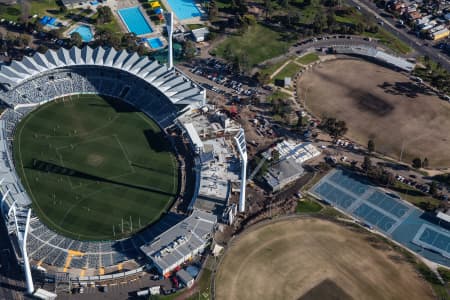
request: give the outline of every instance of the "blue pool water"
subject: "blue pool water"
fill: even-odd
[[[163,47],[163,45],[162,41],[158,38],[149,38],[151,39],[147,39],[147,41],[151,48],[156,49]]]
[[[92,31],[90,27],[85,25],[81,25],[79,26],[70,32],[70,34],[74,33],[75,32],[79,33],[84,43],[85,42],[89,42],[93,39],[93,35]]]
[[[168,2],[170,6],[171,7],[178,18],[180,20],[188,19],[201,16],[201,14],[199,10],[195,4],[195,0],[168,0]]]
[[[125,24],[129,32],[133,32],[137,35],[142,35],[147,34],[153,32],[152,28],[150,26],[140,11],[139,7],[129,7],[131,8],[126,8],[118,10],[119,15]]]

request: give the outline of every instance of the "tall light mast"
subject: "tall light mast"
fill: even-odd
[[[246,185],[246,181],[247,159],[248,161],[245,136],[243,127],[241,128],[239,132],[234,138],[236,142],[237,146],[241,159],[241,184],[240,189],[239,208],[239,212],[244,212],[245,210]]]
[[[166,22],[166,27],[168,35],[168,66],[169,70],[173,68],[173,47],[172,43],[173,37],[173,14],[172,12],[168,12],[164,14],[164,15]]]

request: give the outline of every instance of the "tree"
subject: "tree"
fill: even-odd
[[[186,40],[184,44],[184,55],[187,59],[191,59],[195,57],[196,49],[195,43],[193,41],[189,40]]]
[[[38,52],[42,54],[45,54],[43,53],[47,52],[48,48],[47,46],[41,44],[41,45],[38,46],[37,51]]]
[[[369,171],[372,166],[372,162],[369,156],[364,156],[364,160],[361,166],[363,170],[367,172],[368,171]]]
[[[266,19],[270,19],[271,14],[273,10],[273,6],[271,0],[264,0],[264,5],[265,15]]]
[[[260,85],[265,85],[269,83],[270,81],[270,76],[266,73],[257,72],[255,75],[255,79],[257,80]]]
[[[70,37],[70,42],[73,46],[74,45],[79,48],[83,45],[83,41],[81,35],[77,32],[73,32]]]
[[[429,193],[433,196],[436,196],[437,192],[438,188],[437,190],[437,183],[434,181],[432,181],[430,185]]]
[[[428,158],[425,157],[422,163],[423,168],[427,168],[429,165],[429,163]]]
[[[62,35],[62,32],[60,30],[56,29],[53,29],[48,32],[48,33],[50,37],[51,38],[55,38],[60,39]]]
[[[279,160],[280,158],[280,154],[278,150],[274,149],[273,151],[272,149],[272,160],[275,162]]]
[[[422,166],[422,162],[420,158],[414,158],[412,162],[412,166],[415,168],[421,168]]]
[[[334,118],[327,118],[322,126],[323,130],[325,131],[335,140],[342,136],[346,133],[348,129],[346,126],[346,122],[344,121],[337,120]]]
[[[111,8],[108,6],[100,6],[98,7],[97,8],[98,15],[97,18],[97,24],[102,24],[111,22],[113,18],[113,14]]]
[[[369,140],[368,143],[368,152],[371,153],[375,151],[375,144],[373,140]]]

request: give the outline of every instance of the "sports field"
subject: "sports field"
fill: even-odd
[[[380,241],[374,246],[369,234],[353,230],[329,221],[313,218],[294,218],[251,229],[235,240],[227,251],[220,265],[215,279],[216,299],[244,299],[248,300],[257,299],[296,299],[306,300],[339,299],[343,300],[358,299],[373,300],[386,299],[434,299],[431,288],[414,270],[410,264],[401,259],[399,255]]]
[[[323,63],[306,72],[300,78],[297,85],[298,93],[308,109],[318,117],[335,117],[346,122],[349,129],[347,135],[351,139],[362,145],[367,145],[368,139],[374,139],[377,150],[398,160],[403,149],[403,155],[402,160],[409,163],[416,157],[423,159],[428,158],[430,167],[450,167],[450,130],[450,103],[430,94],[429,91],[420,88],[405,75],[370,62],[352,59],[341,59]]]
[[[170,146],[156,123],[134,108],[119,100],[92,95],[85,95],[62,99],[44,105],[30,114],[18,125],[14,142],[14,157],[17,170],[27,191],[33,200],[33,208],[43,222],[61,234],[77,239],[92,240],[116,239],[126,236],[155,221],[169,207],[176,195],[178,184],[177,163]]]

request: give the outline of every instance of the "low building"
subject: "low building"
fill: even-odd
[[[84,6],[89,5],[91,1],[89,0],[61,0],[62,3],[66,8],[71,9],[72,9]]]
[[[298,179],[304,174],[304,170],[302,166],[304,162],[317,156],[320,155],[320,151],[310,143],[300,143],[290,140],[284,140],[262,154],[265,159],[272,160],[274,151],[278,152],[279,156],[278,160],[274,162],[267,172],[264,176],[265,181],[274,192],[281,190],[288,185]]]
[[[264,178],[270,187],[273,192],[281,191],[283,188],[299,179],[304,173],[304,169],[302,168],[301,164],[296,163],[292,157],[280,161],[271,166],[268,171]]]
[[[206,40],[209,34],[209,31],[207,27],[201,27],[203,28],[194,29],[191,31],[193,36],[194,41],[197,42],[202,42]]]
[[[198,210],[194,210],[191,215],[179,223],[169,229],[154,239],[151,243],[141,246],[141,251],[152,261],[152,265],[157,269],[159,273],[167,277],[174,270],[200,253],[202,253],[207,246],[212,236],[218,218],[213,214]]]
[[[188,272],[183,269],[182,269],[176,273],[177,276],[180,280],[182,284],[188,288],[190,288],[192,287],[194,283],[194,279]]]

